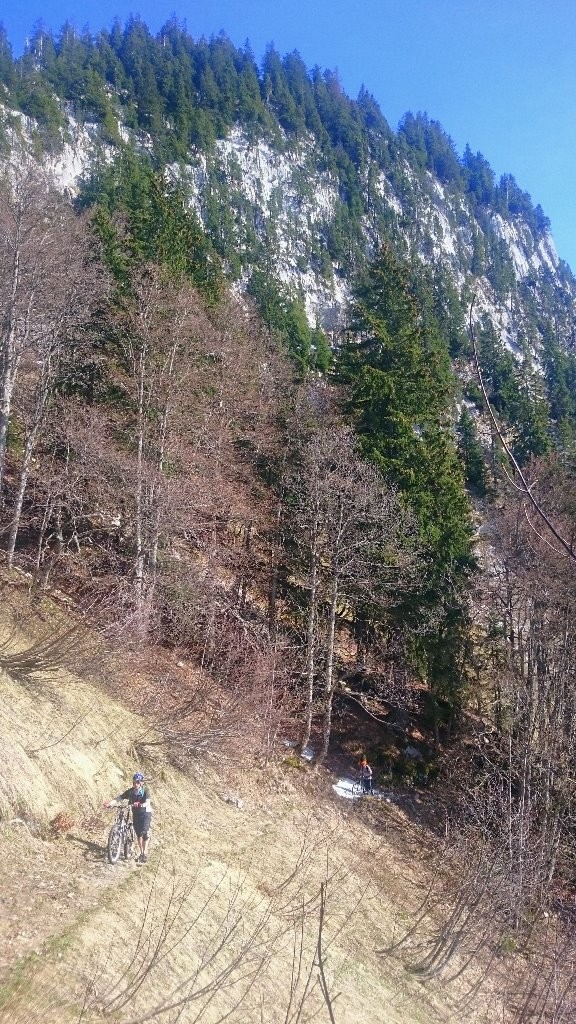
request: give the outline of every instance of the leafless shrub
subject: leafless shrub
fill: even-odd
[[[81,820],[80,824],[82,829],[86,832],[91,833],[101,833],[102,829],[102,818],[98,815],[89,815]]]
[[[0,667],[16,680],[23,682],[29,680],[38,681],[56,677],[62,670],[89,672],[100,664],[103,654],[103,647],[98,637],[93,636],[86,628],[84,624],[75,622],[68,626],[62,625],[47,630],[32,640],[22,649],[20,634],[16,629],[5,631],[0,642]]]
[[[191,758],[210,752],[226,760],[254,758],[263,764],[273,755],[278,732],[292,716],[294,708],[288,668],[290,650],[283,646],[281,637],[269,638],[266,630],[245,622],[238,616],[220,609],[210,624],[210,644],[207,637],[199,652],[198,648],[178,647],[176,658],[163,656],[160,667],[154,664],[154,648],[138,657],[131,656],[129,677],[138,681],[134,696],[140,709],[145,711],[154,723],[154,736],[141,738],[142,749],[161,744],[180,767],[185,767]],[[125,667],[119,682],[125,697],[131,692],[124,682],[126,671]],[[202,651],[206,660],[202,666]]]
[[[64,835],[70,831],[74,824],[74,820],[68,812],[60,811],[53,817],[49,823],[49,833],[52,838],[56,838]]]
[[[549,918],[525,957],[516,965],[514,973],[507,977],[507,1002],[511,1009],[514,1024],[571,1024],[576,1015],[576,946],[572,927]]]

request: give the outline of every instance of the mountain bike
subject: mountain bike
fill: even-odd
[[[364,781],[362,776],[361,776],[353,782],[352,787],[352,793],[354,797],[359,796],[372,795],[373,790],[371,786],[368,790],[365,787]]]
[[[135,838],[132,819],[132,811],[130,805],[123,805],[118,810],[116,820],[109,832],[107,848],[108,859],[111,864],[116,864],[120,858],[121,852],[127,861],[131,856]]]

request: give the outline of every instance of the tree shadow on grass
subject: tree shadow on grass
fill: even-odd
[[[106,845],[69,833],[66,838],[70,842],[84,848],[84,857],[87,861],[96,862],[105,861],[106,857],[107,849]]]

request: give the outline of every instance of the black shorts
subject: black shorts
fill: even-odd
[[[149,811],[142,814],[133,813],[133,821],[134,831],[137,837],[141,837],[147,840],[150,828],[152,815]]]

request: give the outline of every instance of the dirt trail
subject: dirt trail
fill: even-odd
[[[34,835],[22,819],[10,819],[0,825],[0,854],[3,864],[0,897],[0,981],[19,958],[40,954],[44,944],[57,935],[62,935],[81,913],[95,909],[102,897],[102,891],[118,883],[118,873],[104,863],[101,842],[95,843],[87,833],[83,836],[78,833],[48,841]]]

